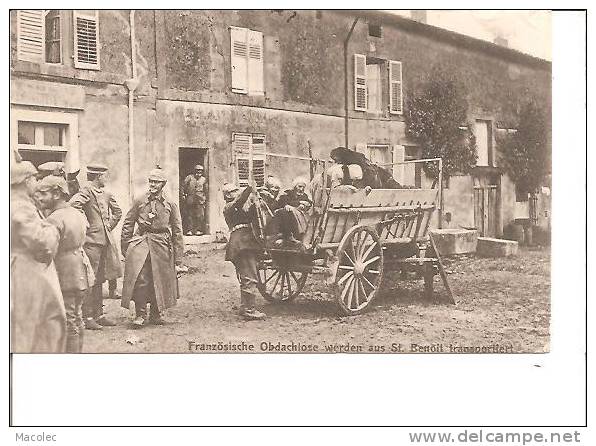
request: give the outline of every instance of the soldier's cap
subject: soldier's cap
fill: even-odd
[[[45,177],[38,183],[37,190],[41,191],[60,190],[63,194],[68,195],[69,193],[68,187],[65,179],[61,177],[51,175]]]
[[[222,187],[222,191],[224,194],[239,190],[239,188],[236,184],[230,183],[225,183]]]
[[[99,174],[108,171],[108,167],[104,165],[95,163],[87,165],[87,172],[93,174]]]
[[[41,172],[50,172],[55,174],[59,174],[64,168],[64,164],[63,162],[55,161],[49,161],[38,166],[38,170]]]
[[[202,165],[198,164],[195,166],[195,170],[204,170],[204,167]]]
[[[167,179],[162,169],[160,168],[155,168],[149,172],[148,179],[150,180],[163,182],[167,182]]]
[[[23,183],[26,179],[37,174],[37,170],[30,161],[16,161],[11,164],[10,169],[10,184],[15,185]]]

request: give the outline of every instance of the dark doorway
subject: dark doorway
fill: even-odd
[[[41,150],[19,149],[19,153],[23,160],[31,162],[36,168],[41,164],[52,161],[64,162],[66,156],[66,152],[61,151],[47,150]]]
[[[204,175],[207,181],[207,189],[209,188],[209,163],[208,149],[204,148],[188,148],[179,148],[179,203],[182,219],[184,234],[186,234],[189,228],[189,222],[188,213],[183,198],[183,187],[185,178],[189,175],[194,173],[195,166],[200,163],[204,168]],[[209,201],[209,191],[207,190],[207,202],[205,204],[205,223],[204,221],[205,234],[210,234]]]

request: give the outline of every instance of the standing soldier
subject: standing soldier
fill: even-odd
[[[246,187],[241,193],[236,185],[227,183],[223,185],[222,191],[226,202],[223,213],[227,224],[230,230],[230,236],[226,251],[226,260],[234,264],[240,285],[241,300],[240,315],[247,320],[262,320],[267,316],[255,308],[256,298],[258,292],[257,283],[258,279],[257,262],[257,257],[261,248],[254,236],[250,224],[252,206],[247,201],[253,190],[251,186]]]
[[[52,259],[58,246],[58,232],[55,227],[43,220],[37,210],[32,199],[36,186],[36,169],[30,162],[22,161],[17,153],[17,161],[10,166],[10,215],[11,219],[10,232],[10,282],[11,352],[19,353],[63,352],[65,346],[66,326],[64,306],[57,275]]]
[[[136,327],[141,327],[147,323],[164,325],[163,311],[175,305],[178,297],[178,287],[175,267],[181,265],[183,250],[181,219],[178,207],[174,202],[163,196],[162,191],[167,181],[161,169],[155,168],[148,176],[149,188],[147,193],[136,199],[124,220],[121,236],[121,249],[126,258],[121,306],[128,309],[132,299],[135,304],[135,318],[132,324]],[[147,303],[150,304],[149,320],[147,318]]]
[[[111,232],[116,226],[121,218],[122,212],[111,192],[104,189],[108,173],[107,167],[97,164],[87,166],[87,177],[90,183],[82,187],[78,193],[73,196],[70,202],[73,207],[83,211],[89,223],[84,249],[92,265],[96,280],[83,305],[83,315],[85,319],[85,328],[89,329],[98,330],[105,326],[112,326],[116,324],[103,315],[102,285],[104,281],[118,278],[122,276],[122,268],[116,245],[113,239]]]
[[[59,241],[57,253],[54,259],[66,312],[66,353],[78,353],[82,352],[84,329],[82,310],[83,300],[89,288],[93,285],[94,273],[88,258],[83,249],[86,235],[87,223],[84,215],[69,205],[67,201],[69,195],[68,186],[64,178],[50,175],[45,177],[40,183],[38,189],[42,206],[48,213],[47,221],[55,226],[59,233]]]
[[[200,235],[205,232],[205,208],[207,193],[207,184],[206,179],[203,175],[204,170],[202,165],[196,165],[194,173],[187,176],[184,181],[183,191],[185,210],[184,208],[185,219],[187,223],[186,235]]]

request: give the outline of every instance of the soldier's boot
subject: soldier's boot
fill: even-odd
[[[165,325],[166,323],[162,312],[160,312],[156,304],[150,304],[150,312],[148,322],[149,324],[158,325]]]
[[[102,326],[96,322],[94,318],[90,317],[87,317],[84,322],[85,329],[92,330],[101,330]]]
[[[146,306],[143,308],[136,308],[135,306],[135,310],[136,316],[132,323],[135,328],[140,328],[145,325],[147,317],[147,315]]]
[[[257,310],[255,307],[255,299],[254,295],[245,292],[241,292],[241,300],[240,315],[246,320],[262,320],[266,318],[266,314]]]
[[[80,352],[79,347],[80,341],[79,336],[80,338],[79,334],[68,334],[66,338],[66,348],[65,352],[68,353],[78,353]]]

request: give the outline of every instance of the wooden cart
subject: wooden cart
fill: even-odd
[[[330,190],[323,188],[315,201],[314,212],[310,219],[308,229],[303,240],[306,249],[277,248],[266,247],[264,258],[259,263],[259,290],[267,301],[290,301],[300,293],[309,275],[323,275],[343,314],[348,315],[359,314],[370,306],[378,292],[385,275],[390,272],[403,271],[406,267],[415,268],[424,279],[426,296],[432,297],[433,277],[439,271],[447,290],[450,301],[454,302],[440,258],[428,231],[439,223],[436,213],[441,188],[435,189],[379,189],[354,191],[342,187]]]

